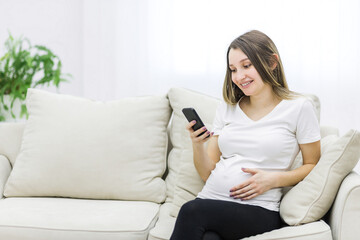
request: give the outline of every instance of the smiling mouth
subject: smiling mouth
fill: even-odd
[[[253,80],[250,81],[240,85],[243,87],[244,87],[248,86],[251,82],[252,84]]]

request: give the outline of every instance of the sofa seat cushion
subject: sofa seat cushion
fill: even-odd
[[[244,240],[301,240],[332,240],[332,236],[330,227],[325,222],[321,220],[321,221],[314,222],[298,226],[292,226],[284,227],[280,229],[265,233],[255,236],[241,239]]]
[[[150,231],[148,240],[166,240],[170,239],[173,230],[175,225],[176,219],[175,217],[171,216],[171,214],[173,207],[171,203],[165,203],[161,206],[159,214],[159,218],[154,228]]]
[[[58,198],[8,198],[0,200],[0,236],[4,239],[40,240],[75,239],[79,240],[84,239],[100,239],[104,240],[109,239],[130,239],[134,240],[147,239],[149,230],[154,226],[158,216],[160,205],[152,202],[132,201],[100,200],[89,200]]]
[[[332,240],[331,230],[329,226],[323,221],[319,221],[297,226],[289,226],[276,230],[255,236],[250,237],[242,239],[243,240],[304,240]],[[166,203],[161,206],[158,220],[154,228],[150,231],[148,240],[169,240],[175,225],[176,219],[175,217],[171,216],[172,210],[172,204]]]

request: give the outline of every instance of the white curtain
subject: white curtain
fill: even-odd
[[[280,51],[289,85],[292,90],[304,93],[314,93],[320,97],[322,104],[322,125],[331,125],[339,127],[343,134],[349,128],[360,128],[360,94],[358,94],[360,77],[360,0],[304,0],[300,1],[278,0],[254,0],[250,1],[232,0],[117,0],[84,0],[84,34],[84,47],[83,76],[84,96],[104,100],[151,94],[165,94],[170,87],[185,87],[221,98],[222,83],[224,78],[226,51],[229,43],[240,34],[252,29],[261,30],[272,38]]]
[[[351,128],[360,129],[360,36],[360,1],[354,0],[111,0],[0,0],[0,40],[2,44],[8,36],[8,29],[15,36],[25,35],[34,43],[47,46],[60,56],[63,62],[64,72],[73,74],[74,78],[68,83],[61,85],[59,92],[101,100],[109,100],[144,95],[165,94],[172,87],[185,87],[221,98],[221,93],[225,70],[227,47],[234,38],[251,29],[261,30],[272,38],[280,51],[289,85],[292,90],[304,93],[313,93],[320,97],[322,105],[321,124],[338,127],[341,135]],[[0,52],[2,57],[4,48],[0,45]],[[50,91],[59,91],[53,87],[50,87]]]

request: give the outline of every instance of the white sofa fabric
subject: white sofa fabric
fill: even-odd
[[[133,239],[139,240],[146,239],[149,231],[153,227],[156,222],[160,205],[152,202],[136,201],[93,200],[61,198],[42,198],[38,197],[26,198],[8,198],[0,200],[0,239],[31,239],[35,240],[66,239]]]
[[[347,240],[358,239],[360,235],[359,221],[360,217],[359,215],[360,211],[360,177],[358,173],[352,172],[343,180],[335,199],[334,203],[330,211],[329,222],[334,240]]]
[[[182,204],[195,197],[204,182],[198,177],[192,163],[191,143],[184,127],[187,122],[179,112],[182,107],[194,106],[207,125],[210,129],[212,121],[219,99],[182,88],[173,88],[168,92],[167,101],[168,110],[163,112],[174,112],[167,131],[171,141],[168,157],[164,156],[164,163],[167,159],[167,169],[165,177],[166,191],[164,202],[151,201],[139,198],[134,201],[119,198],[115,200],[88,199],[44,196],[8,197],[3,196],[4,187],[8,181],[22,146],[24,130],[27,123],[0,123],[0,239],[14,240],[89,239],[118,239],[129,240],[134,239],[165,240],[169,239],[175,223],[177,213]],[[360,229],[357,224],[360,217],[360,176],[353,171],[343,181],[336,196],[335,201],[326,218],[297,226],[287,226],[278,230],[247,238],[248,240],[282,239],[303,240],[307,239],[322,240],[355,240],[360,234]],[[322,137],[338,133],[338,129],[331,127],[321,127]],[[314,96],[314,105],[320,112],[320,104]],[[126,189],[132,189],[132,181],[127,181]],[[165,128],[159,128],[158,133],[162,134]],[[158,165],[162,172],[162,166]]]
[[[87,99],[65,95],[51,93],[29,88],[26,102],[29,113],[29,118],[25,127],[20,151],[4,190],[4,196],[9,197],[24,197],[28,196],[51,197],[64,197],[102,199],[137,200],[150,201],[158,203],[164,202],[166,195],[166,185],[162,178],[166,168],[167,136],[166,131],[171,112],[166,96],[158,96],[131,98],[108,102],[92,101]]]
[[[7,157],[12,166],[14,165],[15,161],[16,158],[20,150],[22,141],[23,131],[24,133],[25,123],[23,122],[15,123],[9,122],[5,122],[7,123],[1,123],[0,126],[0,136],[1,140],[0,149],[0,154],[2,154]],[[1,194],[3,193],[2,191]]]

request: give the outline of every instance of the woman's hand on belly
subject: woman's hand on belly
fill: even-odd
[[[230,189],[230,197],[237,199],[248,200],[256,197],[273,188],[277,187],[278,179],[278,172],[272,172],[261,170],[256,169],[242,168],[242,172],[248,173],[252,175],[251,177],[240,184]]]

